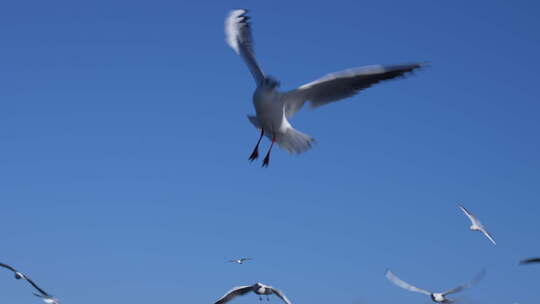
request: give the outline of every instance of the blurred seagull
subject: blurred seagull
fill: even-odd
[[[471,281],[467,283],[457,287],[440,293],[436,293],[430,292],[426,290],[418,288],[405,282],[392,273],[390,270],[387,270],[385,274],[388,280],[400,287],[407,290],[424,294],[430,296],[432,300],[437,303],[452,303],[456,301],[451,299],[450,299],[445,296],[456,293],[470,287],[481,279],[485,275],[485,271],[483,270]]]
[[[253,161],[259,157],[258,149],[262,138],[265,134],[271,141],[271,145],[263,161],[263,167],[268,166],[272,148],[275,142],[283,149],[291,153],[302,153],[309,149],[314,141],[311,137],[293,128],[288,120],[308,102],[312,108],[317,107],[352,96],[365,89],[381,81],[387,80],[402,76],[423,66],[419,63],[396,65],[376,65],[353,68],[348,70],[332,73],[312,82],[303,85],[296,89],[286,92],[278,91],[279,82],[263,73],[255,58],[249,18],[245,9],[238,9],[230,12],[225,22],[225,30],[226,42],[236,53],[242,57],[254,78],[257,87],[253,95],[253,99],[256,115],[247,117],[255,127],[261,130],[260,136],[249,160]]]
[[[530,258],[528,259],[523,260],[518,263],[522,265],[526,264],[535,263],[540,263],[540,258]]]
[[[40,294],[34,293],[32,293],[36,296],[42,299],[45,303],[50,304],[60,304],[59,300],[55,298],[51,295],[46,292],[38,286],[28,277],[7,264],[0,263],[0,267],[3,267],[8,269],[14,272],[16,280],[17,279],[23,279],[25,280],[33,286],[39,293]]]
[[[229,301],[238,296],[242,296],[249,292],[253,292],[259,295],[259,300],[263,300],[262,299],[261,295],[267,295],[267,301],[269,301],[268,295],[274,294],[277,296],[287,304],[291,304],[287,297],[280,291],[270,286],[265,285],[261,283],[257,283],[250,286],[241,286],[233,288],[217,301],[216,300],[215,304],[223,304]]]
[[[238,259],[228,260],[228,262],[240,264],[243,264],[245,261],[252,260],[251,258],[242,258]]]
[[[458,206],[465,215],[470,219],[471,223],[470,230],[475,231],[480,231],[495,245],[497,244],[491,234],[487,231],[481,222],[470,212],[465,208],[460,205]]]
[[[10,270],[14,273],[15,277],[15,279],[19,280],[20,279],[25,278],[23,274],[12,267],[6,264],[0,263],[0,267],[2,267],[6,268]]]

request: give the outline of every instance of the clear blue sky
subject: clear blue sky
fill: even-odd
[[[540,186],[538,71],[540,67],[540,5],[535,1],[346,1],[89,1],[5,1],[0,4],[0,140],[1,261],[16,266],[65,303],[177,303],[210,304],[233,286],[261,282],[281,288],[295,304],[358,304],[423,303],[429,299],[398,288],[383,278],[386,267],[418,286],[441,291],[468,280],[484,266],[488,273],[484,281],[462,295],[473,303],[537,303],[540,266],[517,267],[519,259],[540,254]],[[314,111],[304,110],[291,123],[319,141],[316,147],[299,157],[276,149],[268,170],[247,160],[259,133],[245,117],[252,112],[251,96],[254,84],[245,66],[223,40],[223,21],[230,8],[251,8],[256,49],[263,70],[280,79],[283,89],[290,89],[333,71],[369,64],[429,61],[432,65],[409,78],[380,84],[353,98]],[[28,285],[14,280],[9,272],[0,272],[0,303],[37,303]],[[468,231],[468,222],[456,207],[461,202],[480,217],[500,244],[495,248],[479,234]],[[245,265],[225,264],[228,258],[251,256],[255,260]],[[238,304],[259,303],[252,295],[234,301]]]

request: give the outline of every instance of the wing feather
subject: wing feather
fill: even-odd
[[[19,272],[18,271],[12,267],[6,264],[2,263],[0,263],[0,266],[10,270],[14,272],[15,273]]]
[[[399,278],[389,270],[387,270],[386,274],[385,274],[388,280],[389,280],[398,286],[404,289],[415,292],[421,293],[427,295],[431,295],[431,293],[430,292],[423,289],[418,288],[404,281]]]
[[[418,62],[413,64],[393,65],[375,65],[356,68],[329,74],[319,79],[301,86],[294,90],[284,93],[283,97],[283,101],[287,117],[290,117],[303,107],[304,103],[309,101],[312,108],[317,107],[355,95],[360,91],[370,87],[379,82],[402,76],[424,66]]]
[[[215,302],[215,304],[223,304],[229,301],[238,296],[241,296],[251,291],[252,290],[252,286],[240,286],[232,289],[225,294],[225,295]]]
[[[264,74],[256,61],[253,46],[254,45],[248,16],[246,16],[247,10],[243,9],[240,9],[231,11],[225,21],[225,34],[227,43],[237,54],[241,56],[247,65],[257,84],[260,84],[264,78]]]
[[[458,205],[458,206],[464,214],[468,217],[472,224],[478,225],[479,223],[478,219],[474,216],[471,212],[461,205]]]
[[[52,297],[52,296],[38,286],[29,278],[25,276],[22,278],[24,279],[28,282],[37,290],[45,297]]]
[[[466,283],[455,288],[449,290],[442,293],[445,296],[451,294],[456,293],[470,287],[480,281],[485,275],[485,270],[482,270],[470,281]]]
[[[272,287],[268,287],[272,290],[272,292],[287,304],[291,304],[290,300],[279,290]]]

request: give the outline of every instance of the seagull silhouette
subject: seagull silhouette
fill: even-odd
[[[389,280],[398,286],[402,288],[407,290],[424,294],[429,296],[433,302],[446,304],[455,302],[455,300],[450,299],[445,296],[456,293],[470,287],[481,279],[485,275],[485,271],[483,269],[474,279],[467,283],[446,291],[437,293],[431,292],[414,286],[404,281],[399,278],[389,270],[387,270],[385,275],[387,278]]]
[[[269,301],[268,295],[274,294],[277,296],[287,304],[291,304],[287,297],[280,291],[271,286],[265,285],[261,283],[255,283],[254,285],[248,286],[242,286],[236,287],[227,292],[224,296],[215,302],[215,304],[224,304],[228,302],[237,296],[241,296],[246,294],[249,292],[253,292],[259,295],[259,300],[263,300],[262,299],[261,295],[266,295]]]
[[[464,214],[468,217],[471,222],[470,230],[475,231],[479,231],[483,233],[495,246],[497,244],[496,243],[493,237],[486,229],[482,223],[470,212],[464,207],[460,205],[458,206]]]
[[[18,271],[14,268],[13,267],[6,264],[0,263],[0,267],[3,267],[8,269],[14,272],[16,280],[17,279],[23,279],[25,280],[35,288],[39,293],[32,293],[36,296],[42,299],[45,303],[50,304],[60,304],[60,301],[56,298],[55,298],[42,289],[34,282],[27,276]]]
[[[243,58],[256,83],[256,89],[253,95],[253,100],[256,116],[249,115],[248,118],[255,127],[261,130],[260,136],[254,149],[249,158],[252,161],[258,158],[259,154],[258,149],[264,135],[272,141],[270,147],[263,161],[262,167],[268,166],[273,145],[277,143],[279,147],[293,154],[303,153],[311,147],[314,139],[293,128],[288,120],[307,103],[313,108],[317,107],[352,96],[365,89],[379,82],[402,76],[421,67],[422,63],[417,63],[397,65],[376,65],[360,67],[329,74],[319,79],[303,85],[293,90],[285,92],[278,91],[279,82],[273,78],[264,74],[257,62],[254,53],[252,35],[247,10],[243,9],[231,11],[225,21],[225,34],[228,45],[239,55]]]
[[[245,261],[252,260],[251,258],[242,258],[238,259],[228,260],[227,262],[235,263],[239,264],[243,264]]]

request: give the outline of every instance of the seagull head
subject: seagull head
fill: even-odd
[[[280,83],[274,78],[270,76],[266,76],[262,81],[262,82],[261,86],[266,88],[273,89],[279,87]]]
[[[24,276],[23,274],[19,272],[15,272],[14,277],[15,275],[15,279],[19,280],[25,277]]]

